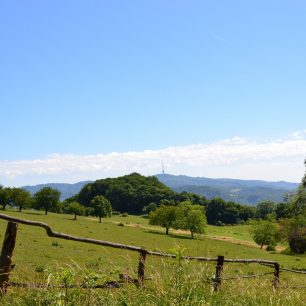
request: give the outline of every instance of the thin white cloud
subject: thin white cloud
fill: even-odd
[[[225,42],[227,43],[228,41],[224,38],[220,36],[216,35],[212,35],[211,38],[218,41]]]
[[[123,153],[114,152],[107,154],[85,155],[77,155],[73,154],[65,155],[54,154],[41,159],[10,161],[0,161],[0,184],[16,186],[49,182],[76,182],[80,180],[94,179],[119,176],[133,172],[137,172],[147,175],[160,173],[163,159],[166,173],[183,174],[194,176],[217,177],[226,177],[246,179],[261,179],[273,181],[279,180],[294,181],[299,182],[304,172],[303,162],[306,156],[306,130],[294,132],[289,138],[267,141],[256,141],[252,139],[236,137],[206,144],[199,144],[175,147],[170,147],[159,150],[131,151]]]

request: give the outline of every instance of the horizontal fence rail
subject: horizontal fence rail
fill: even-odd
[[[27,220],[9,216],[4,214],[0,214],[0,219],[8,221],[5,237],[3,243],[0,259],[0,292],[5,293],[8,285],[13,285],[18,286],[18,283],[9,283],[9,276],[11,269],[11,261],[16,238],[18,223],[31,226],[40,227],[45,229],[47,235],[51,237],[79,242],[92,244],[131,251],[139,253],[138,272],[137,270],[138,275],[137,279],[132,279],[132,282],[139,286],[143,286],[145,278],[145,264],[147,255],[169,258],[177,258],[178,255],[148,250],[141,247],[122,244],[88,238],[80,237],[53,231],[51,227],[47,224],[42,222]],[[302,271],[284,268],[280,268],[278,261],[258,259],[225,259],[223,255],[215,258],[188,256],[181,256],[180,259],[194,261],[216,262],[216,271],[215,276],[212,280],[214,290],[217,291],[221,284],[221,280],[258,277],[271,274],[274,274],[273,287],[277,288],[279,283],[280,271],[294,272],[295,273],[306,274],[306,271]],[[274,269],[274,272],[271,272],[258,275],[240,276],[236,276],[228,278],[222,278],[223,267],[224,263],[245,263],[249,264],[254,263],[264,265]]]

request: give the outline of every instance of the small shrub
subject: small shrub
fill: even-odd
[[[128,217],[128,213],[126,212],[125,212],[121,214],[121,217]]]
[[[124,224],[125,223],[120,222],[118,225],[118,226],[122,226],[123,228]]]
[[[45,270],[44,266],[40,265],[39,265],[35,267],[35,272],[39,273],[43,273]]]
[[[268,251],[275,251],[275,245],[271,244],[273,245],[268,245],[266,249]]]

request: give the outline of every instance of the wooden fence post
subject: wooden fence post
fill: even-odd
[[[279,284],[280,272],[280,267],[279,263],[275,263],[274,266],[274,275],[273,286],[276,290]]]
[[[8,222],[2,248],[0,259],[0,288],[1,294],[5,294],[7,289],[9,279],[9,275],[11,270],[12,257],[16,239],[18,224],[13,222]]]
[[[223,268],[224,260],[224,256],[218,256],[216,268],[216,272],[214,280],[214,291],[218,291],[219,288],[221,284],[221,277]]]
[[[145,249],[143,249],[139,252],[139,256],[138,273],[138,284],[139,286],[143,286],[144,281],[145,269],[145,265],[146,255],[147,253]]]

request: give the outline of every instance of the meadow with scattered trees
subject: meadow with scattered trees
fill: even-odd
[[[99,180],[85,185],[79,193],[60,203],[60,191],[49,187],[45,187],[33,194],[19,188],[0,187],[0,204],[5,214],[45,222],[65,233],[122,243],[130,244],[177,254],[179,259],[182,254],[212,257],[222,254],[234,258],[264,258],[278,260],[282,265],[305,271],[306,259],[306,174],[295,193],[284,195],[284,202],[278,203],[268,200],[260,202],[254,207],[226,201],[220,198],[208,199],[193,193],[186,192],[176,193],[153,177],[146,177],[136,173],[121,177]],[[21,227],[21,239],[16,252],[16,274],[30,277],[45,282],[53,277],[54,292],[50,296],[40,290],[23,292],[24,298],[16,289],[12,289],[22,305],[26,305],[24,297],[31,301],[43,305],[53,305],[55,301],[64,305],[81,304],[88,298],[89,304],[98,305],[102,299],[113,299],[120,304],[124,299],[133,305],[132,295],[137,296],[137,304],[145,302],[172,304],[181,299],[181,305],[197,305],[202,298],[208,303],[221,303],[228,305],[238,298],[233,290],[223,285],[228,298],[221,292],[213,296],[206,286],[200,288],[196,283],[192,285],[189,275],[193,275],[196,281],[205,283],[201,277],[209,278],[208,273],[214,273],[209,266],[205,266],[206,272],[202,269],[178,261],[174,266],[164,261],[153,260],[149,270],[154,280],[145,290],[139,291],[129,285],[115,293],[106,292],[99,296],[91,290],[90,297],[83,292],[71,289],[72,282],[96,284],[108,280],[120,270],[130,270],[130,266],[138,258],[115,251],[102,251],[96,247],[77,246],[68,242],[56,241],[44,238],[41,233]],[[253,291],[239,283],[244,291],[238,299],[242,306],[251,296],[259,303],[267,303],[268,297],[258,296],[258,291],[264,283],[253,283]],[[300,293],[292,291],[290,297],[280,290],[271,294],[277,299],[283,298],[286,303],[302,300]],[[240,265],[236,270],[226,269],[233,274],[239,271],[252,275],[256,272],[250,268]],[[9,305],[13,298],[7,295],[3,300],[4,305]],[[283,282],[288,284],[296,278],[285,277]],[[176,285],[168,287],[167,279]],[[156,293],[162,290],[166,294],[161,296]],[[29,245],[38,247],[35,252]],[[41,253],[40,257],[36,257],[39,248]],[[78,302],[73,296],[78,293]],[[22,248],[23,252],[18,252],[18,247]],[[34,271],[29,272],[30,267],[34,267]],[[299,282],[306,280],[297,278]],[[61,247],[64,252],[61,256]],[[200,270],[203,275],[197,274]]]

